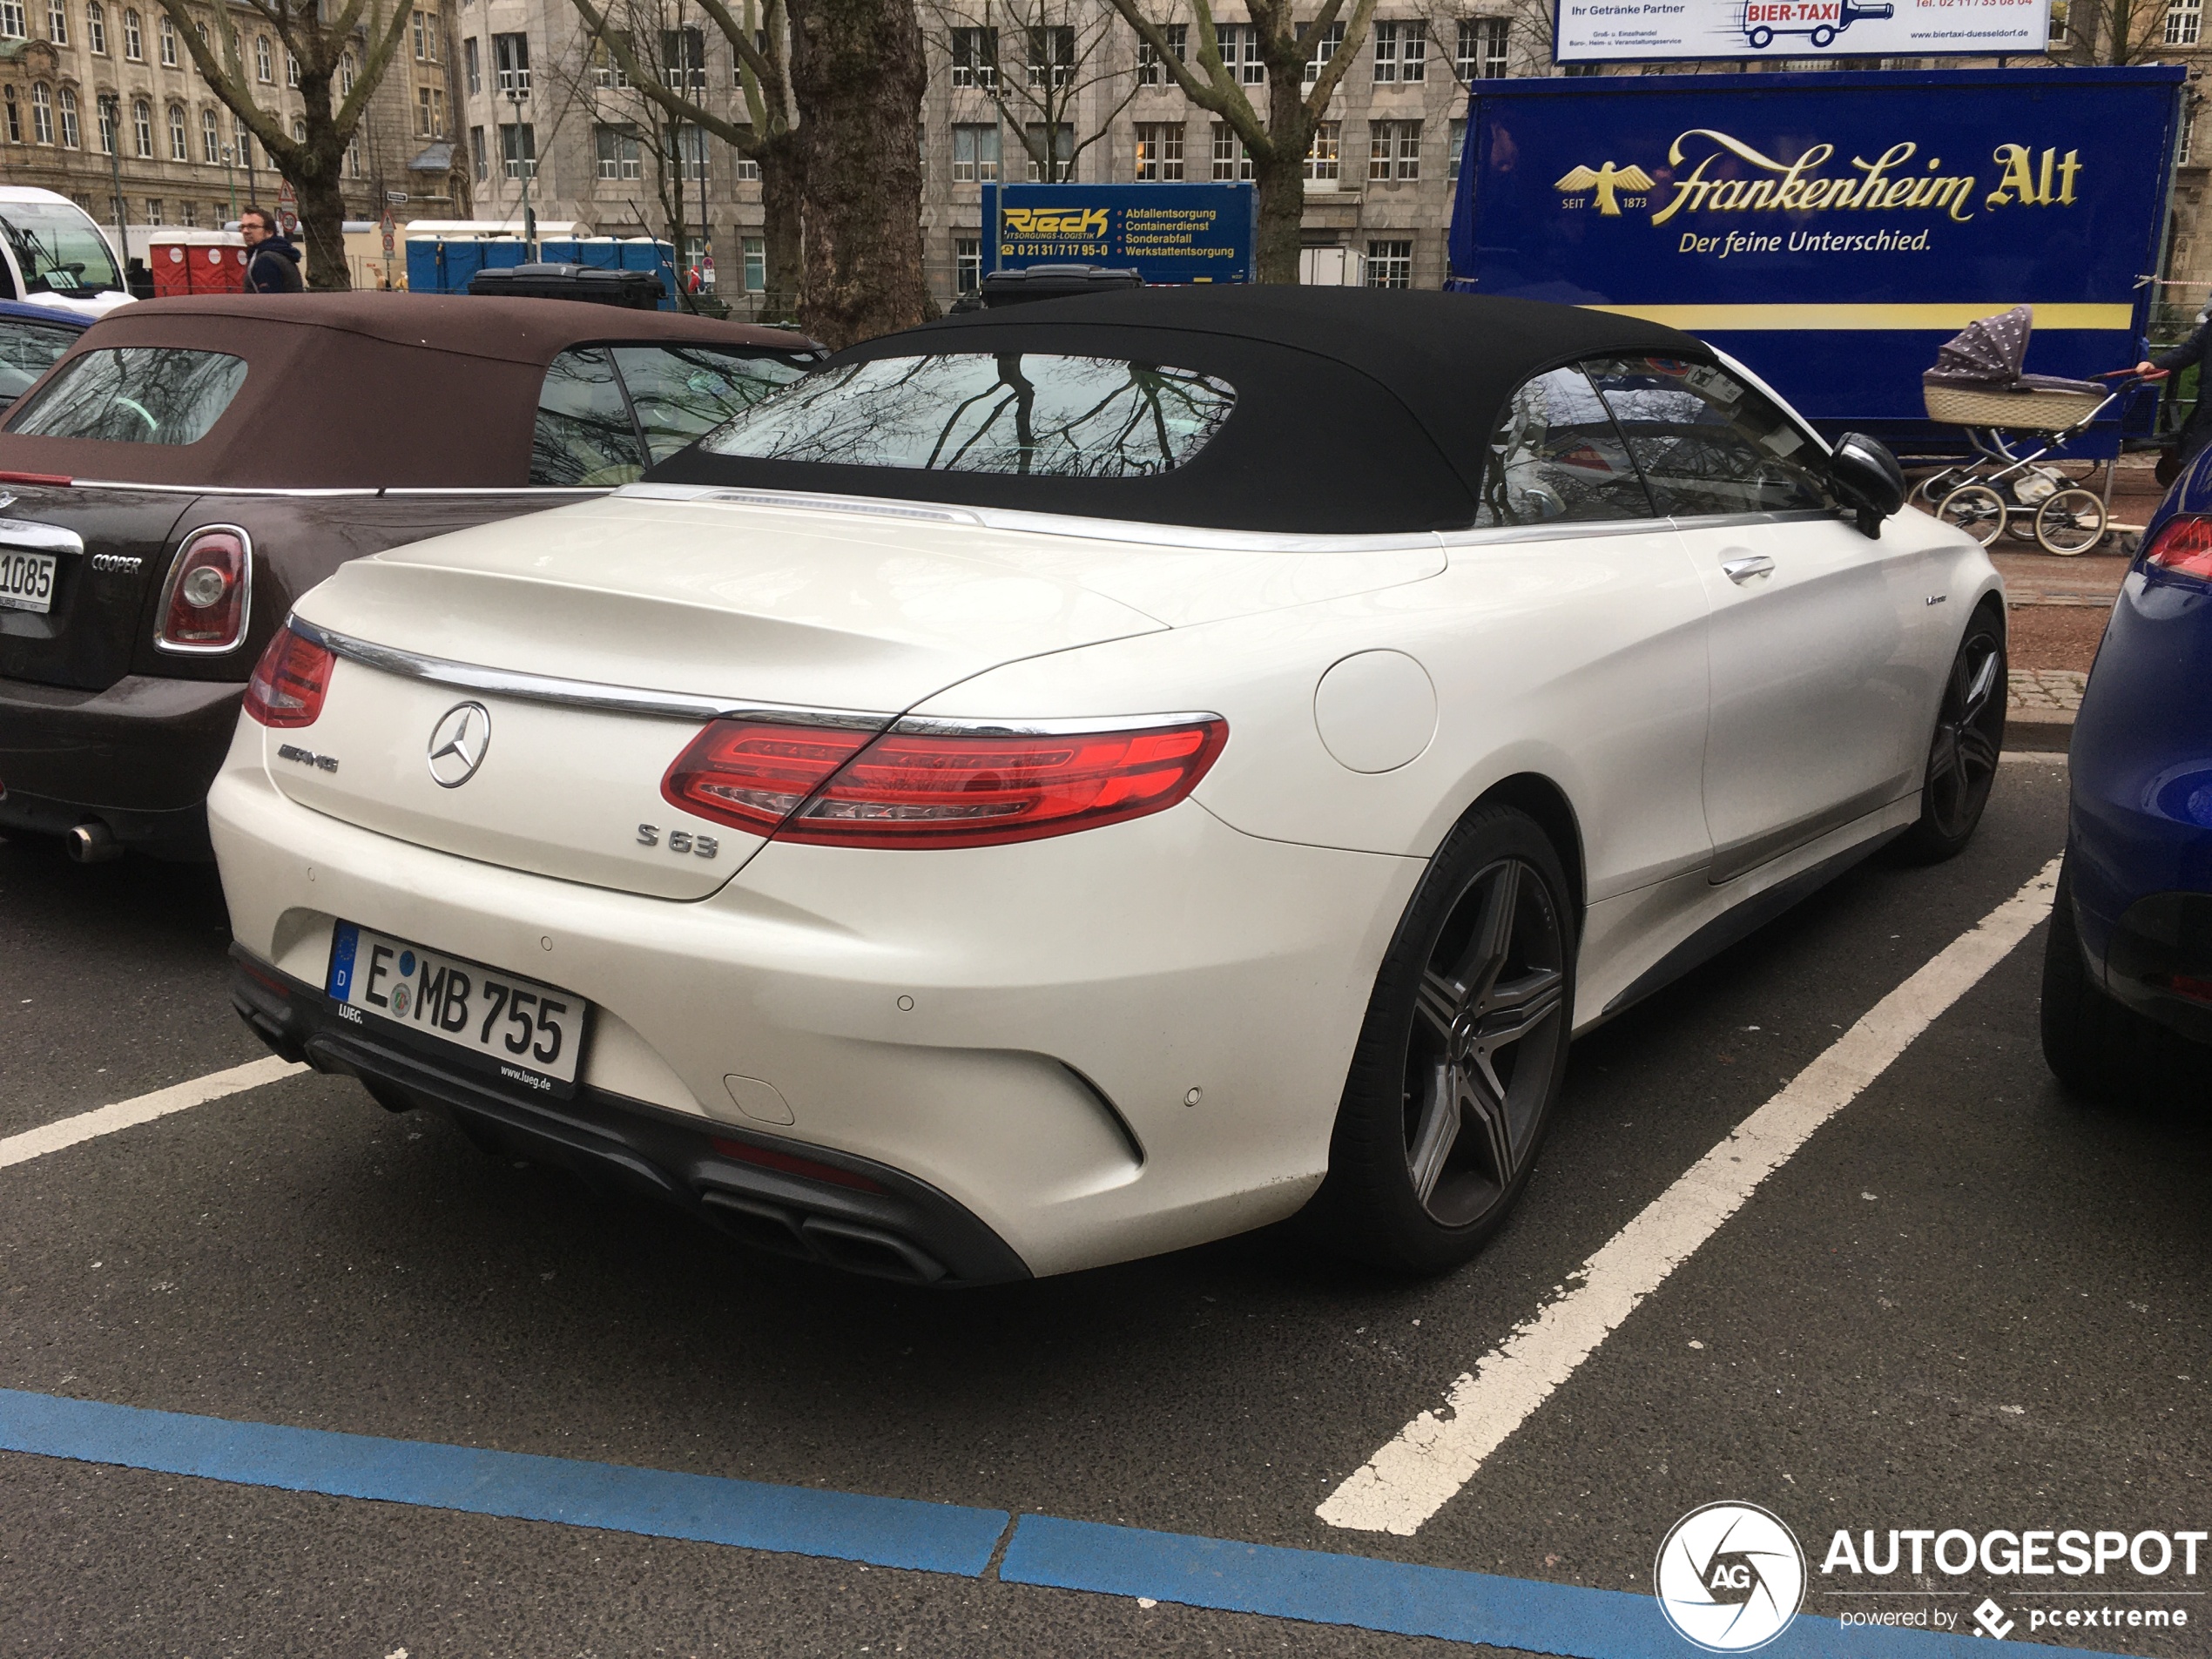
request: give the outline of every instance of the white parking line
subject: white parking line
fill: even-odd
[[[68,1117],[0,1140],[0,1169],[19,1163],[78,1143],[287,1077],[307,1068],[272,1056]]]
[[[1745,1202],[1763,1179],[1786,1161],[1819,1127],[1873,1082],[1927,1027],[2011,951],[2049,912],[2060,861],[2054,858],[2032,880],[1899,985],[1604,1245],[1571,1278],[1580,1281],[1513,1332],[1451,1386],[1441,1411],[1425,1411],[1335,1490],[1315,1513],[1333,1527],[1411,1536],[1471,1479],[1488,1456],[1557,1389],[1624,1319]]]

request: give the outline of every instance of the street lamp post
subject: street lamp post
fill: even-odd
[[[516,165],[521,184],[523,230],[523,251],[525,262],[535,259],[535,219],[529,202],[529,183],[534,166],[534,138],[529,156],[523,155],[523,106],[529,96],[527,87],[511,82],[504,92],[512,107],[516,136],[514,142]]]
[[[226,168],[226,182],[230,205],[230,220],[234,223],[238,217],[238,199],[233,165],[235,154],[234,145],[225,144],[220,146],[221,158]]]
[[[119,169],[120,131],[120,100],[113,95],[101,94],[98,100],[107,138],[107,147],[111,161],[113,201],[121,254],[126,273],[130,262],[125,209]]]

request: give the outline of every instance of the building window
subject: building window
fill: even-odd
[[[479,183],[487,182],[489,176],[485,131],[482,125],[469,128],[469,145],[475,180]]]
[[[417,87],[417,137],[428,138],[435,136],[433,89],[428,87]]]
[[[1407,240],[1370,240],[1367,245],[1366,285],[1372,287],[1411,288],[1413,242]]]
[[[359,140],[355,139],[348,142],[346,155],[346,171],[348,177],[356,179],[362,178],[362,166]]]
[[[534,125],[529,123],[501,125],[499,129],[504,174],[510,179],[536,177]]]
[[[1071,27],[1054,26],[1028,28],[1028,84],[1034,88],[1064,88],[1072,81],[1075,67],[1075,30]]]
[[[57,46],[69,44],[68,13],[65,0],[51,0],[48,17],[49,40]]]
[[[238,165],[251,174],[254,167],[254,154],[253,139],[242,118],[234,117],[233,126],[233,148]],[[250,176],[247,187],[251,188]]]
[[[995,28],[965,27],[951,30],[951,83],[954,87],[994,88],[997,85],[998,31]]]
[[[137,99],[132,105],[132,120],[135,154],[141,158],[151,158],[153,154],[152,113],[150,106],[145,99]]]
[[[1370,181],[1408,181],[1419,179],[1421,123],[1417,120],[1371,122]]]
[[[286,53],[286,83],[288,87],[296,88],[300,85],[300,64],[295,55],[287,50]]]
[[[1449,122],[1447,145],[1447,181],[1456,185],[1461,172],[1467,122],[1465,118],[1454,118]]]
[[[745,154],[741,148],[733,145],[733,177],[738,182],[758,183],[761,176],[758,160]],[[752,130],[750,124],[740,124],[740,132],[750,140]]]
[[[60,91],[58,102],[59,107],[61,138],[64,147],[73,150],[81,147],[78,95],[74,90],[64,87]]]
[[[952,177],[954,183],[995,182],[1000,175],[1000,133],[995,125],[955,125],[952,130],[953,152]]]
[[[179,203],[179,221],[182,226],[188,228],[197,227],[199,220],[198,204],[194,200],[186,199]]]
[[[1454,68],[1460,80],[1471,83],[1478,79],[1506,78],[1507,71],[1508,21],[1503,17],[1462,18],[1458,24]]]
[[[411,28],[413,54],[417,62],[425,61],[427,57],[426,42],[426,24],[425,14],[420,10],[412,11]]]
[[[159,62],[165,67],[178,67],[179,63],[178,34],[174,24],[165,13],[159,16],[157,20]]]
[[[619,59],[609,42],[603,38],[593,42],[590,58],[592,84],[598,91],[627,90],[631,84]],[[474,63],[475,42],[472,39],[467,44],[466,55]],[[619,43],[629,51],[629,37],[625,33]]]
[[[129,61],[137,62],[143,60],[143,43],[140,14],[134,9],[127,9],[123,15],[125,57]]]
[[[355,83],[356,72],[356,64],[354,52],[349,49],[342,54],[340,65],[341,97],[350,95]]]
[[[743,289],[748,293],[759,293],[765,292],[765,239],[759,236],[745,236],[741,239]]]
[[[1185,128],[1182,123],[1140,123],[1136,125],[1136,179],[1140,182],[1180,181],[1185,178],[1184,154]]]
[[[151,226],[162,226],[165,222],[163,199],[148,198],[145,202],[145,223]]]
[[[1028,179],[1029,182],[1071,182],[1074,139],[1072,125],[1062,123],[1052,123],[1049,152],[1045,123],[1029,123],[1024,127],[1028,140]],[[1037,152],[1049,152],[1053,163],[1050,179],[1047,179],[1044,169],[1036,158]]]
[[[954,241],[956,290],[961,295],[979,292],[981,271],[981,237],[955,237]]]
[[[704,94],[705,84],[704,31],[697,28],[685,28],[675,30],[663,30],[661,36],[663,84],[676,90],[686,90],[694,94]]]
[[[273,84],[273,62],[271,44],[268,37],[265,35],[257,37],[255,44],[255,59],[258,81],[263,84]]]
[[[678,178],[685,182],[708,179],[708,132],[702,126],[678,123],[672,126],[672,145],[678,164]]]
[[[26,15],[23,0],[0,0],[0,38],[24,38],[27,37]]]
[[[221,160],[221,148],[218,118],[212,109],[204,109],[201,118],[201,151],[203,162],[207,165],[218,165]]]
[[[1211,179],[1216,181],[1250,181],[1254,178],[1251,159],[1244,144],[1229,123],[1215,122],[1211,127]]]
[[[464,39],[464,76],[467,92],[473,96],[482,92],[481,63],[478,39],[472,36]]]
[[[51,91],[44,83],[36,83],[31,89],[32,130],[34,144],[51,146],[54,141]]]
[[[2165,23],[2164,43],[2169,45],[2188,45],[2196,44],[2200,38],[2202,21],[2202,0],[2169,0]]]
[[[1373,79],[1377,84],[1409,84],[1425,81],[1426,36],[1424,24],[1419,22],[1379,22],[1374,24]]]
[[[96,0],[86,7],[89,50],[94,54],[105,56],[108,51],[104,7]]]
[[[528,37],[524,33],[504,33],[492,36],[493,53],[496,78],[496,90],[502,96],[517,92],[526,95],[529,92],[530,69]]]
[[[1140,86],[1158,86],[1169,84],[1170,78],[1150,42],[1140,37],[1137,50],[1136,81]],[[1164,24],[1161,30],[1170,49],[1178,62],[1187,62],[1188,24]]]
[[[1340,149],[1341,123],[1337,121],[1318,122],[1304,165],[1305,178],[1311,181],[1333,184],[1340,179]]]
[[[2054,43],[2062,42],[2068,32],[2069,9],[2067,0],[2052,0],[2049,16],[2049,40]]]
[[[642,177],[641,152],[638,140],[633,130],[601,125],[594,129],[598,178],[608,180],[637,179]]]
[[[189,160],[190,152],[185,111],[181,105],[171,105],[167,111],[170,143],[170,159],[184,163]]]
[[[1258,32],[1254,24],[1223,24],[1217,29],[1217,37],[1224,70],[1231,78],[1244,84],[1257,84],[1264,81],[1264,64],[1260,57]]]
[[[1332,60],[1343,44],[1345,30],[1342,21],[1331,24],[1317,40],[1305,65],[1303,76],[1304,83],[1310,85],[1317,82],[1325,65]]]
[[[22,144],[23,135],[20,108],[16,87],[11,84],[0,89],[0,104],[4,105],[4,131],[7,142],[13,144]]]

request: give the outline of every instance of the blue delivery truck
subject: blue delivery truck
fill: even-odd
[[[1952,455],[1966,448],[1961,430],[1927,419],[1920,381],[1943,342],[1972,321],[2027,302],[2035,313],[2028,371],[2083,380],[2141,357],[2161,264],[2183,92],[2182,68],[2148,67],[1779,73],[1481,81],[1472,101],[1449,242],[1453,287],[1631,313],[1683,328],[1735,356],[1770,382],[1826,433],[1866,430],[1906,456]],[[2105,458],[2152,429],[2157,394],[2147,391],[2116,406],[2068,452]]]

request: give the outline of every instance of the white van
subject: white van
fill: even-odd
[[[44,189],[0,185],[0,283],[7,286],[0,296],[97,317],[131,300],[114,249],[95,220],[66,197]]]

